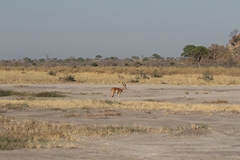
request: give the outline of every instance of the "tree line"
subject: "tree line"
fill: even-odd
[[[141,57],[134,55],[130,58],[120,59],[116,56],[106,57],[105,58],[101,55],[96,55],[94,59],[88,58],[85,59],[81,57],[75,58],[76,57],[71,57],[64,59],[53,58],[49,58],[49,55],[46,55],[46,58],[37,59],[33,59],[26,57],[22,59],[18,60],[0,60],[0,66],[55,66],[60,65],[83,66],[91,66],[95,67],[100,66],[136,66],[134,67],[144,66],[169,67],[167,66],[188,67],[201,67],[199,66],[206,67],[213,66],[218,67],[216,66],[231,67],[240,67],[240,57],[236,57],[237,54],[240,53],[240,47],[238,48],[235,47],[236,43],[240,43],[240,35],[236,29],[230,33],[229,37],[231,38],[229,42],[233,43],[235,53],[232,53],[227,46],[216,44],[212,44],[208,47],[202,46],[196,46],[192,44],[188,44],[183,48],[183,52],[179,55],[181,56],[176,58],[170,57],[164,58],[160,55],[156,53],[152,54],[152,56],[148,57]]]

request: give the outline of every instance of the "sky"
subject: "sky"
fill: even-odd
[[[240,13],[240,0],[0,0],[0,59],[5,60],[22,59],[26,57],[33,59],[48,58],[66,59],[71,57],[78,58],[94,58],[100,54],[103,58],[115,56],[121,59],[137,56],[140,58],[145,57],[149,57],[156,53],[163,57],[180,57],[184,47],[189,44],[208,47],[212,44],[227,45],[230,33],[235,29],[240,29],[240,23],[239,19]]]

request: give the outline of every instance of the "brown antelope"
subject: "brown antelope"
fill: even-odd
[[[111,88],[112,96],[113,98],[115,93],[118,94],[118,98],[119,98],[121,93],[122,93],[124,89],[128,89],[127,88],[125,83],[122,83],[123,87],[121,88],[119,88],[115,87]]]

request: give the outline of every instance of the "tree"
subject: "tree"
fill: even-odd
[[[99,60],[103,57],[101,55],[97,55],[96,54],[95,59]]]
[[[45,59],[41,58],[40,57],[39,62],[45,62]]]
[[[151,56],[155,59],[162,59],[162,58],[159,54],[155,53]]]
[[[215,64],[220,65],[218,64],[222,65],[227,62],[226,61],[226,60],[230,60],[230,59],[232,56],[228,49],[228,48],[223,45],[214,44],[210,44],[212,45],[208,47],[208,56],[209,60],[212,60]]]
[[[24,62],[30,63],[34,61],[30,59],[31,58],[26,57],[22,59],[25,61]]]
[[[118,57],[113,56],[111,57],[109,58],[114,61],[118,60]]]
[[[144,61],[148,61],[149,59],[149,57],[145,57],[141,60],[144,62]]]
[[[139,60],[139,57],[137,56],[132,56],[132,59],[135,60]]]
[[[78,59],[77,57],[77,61],[82,62],[85,60],[81,57],[79,57]]]
[[[86,58],[85,61],[86,62],[90,62],[92,60],[90,58]]]
[[[183,57],[192,57],[193,53],[193,52],[196,47],[195,45],[186,45],[183,49],[183,53],[180,55]]]
[[[184,51],[181,55],[181,56],[188,57],[193,57],[198,64],[199,66],[200,64],[200,62],[203,56],[208,54],[208,49],[206,47],[202,46],[197,46],[197,47],[193,45],[188,45],[184,47],[183,50]]]

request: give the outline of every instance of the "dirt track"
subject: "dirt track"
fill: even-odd
[[[119,125],[130,126],[134,125],[157,128],[168,126],[172,128],[182,127],[190,127],[193,123],[207,124],[211,129],[203,130],[187,130],[181,133],[143,134],[134,134],[126,136],[113,136],[97,138],[91,138],[79,139],[80,148],[68,149],[56,148],[58,149],[26,149],[10,151],[0,151],[1,159],[57,159],[130,159],[160,159],[177,160],[182,159],[186,160],[199,159],[216,159],[220,160],[231,159],[240,159],[240,115],[235,113],[213,113],[209,114],[197,113],[182,113],[172,114],[161,111],[155,111],[148,113],[141,111],[134,111],[119,109],[112,112],[121,113],[120,116],[100,116],[88,117],[84,116],[74,117],[65,117],[63,116],[73,111],[71,110],[66,111],[56,110],[27,110],[19,111],[13,110],[3,114],[13,116],[20,120],[29,119],[47,120],[57,122],[68,122],[80,125]],[[148,100],[154,100],[167,102],[186,103],[197,103],[210,102],[216,100],[225,100],[230,104],[240,104],[240,86],[183,86],[161,85],[145,85],[128,85],[128,90],[124,90],[121,96],[120,100],[129,100],[133,101]],[[66,93],[67,97],[61,98],[69,100],[74,99],[110,99],[110,87],[115,86],[122,87],[117,85],[72,85],[0,85],[0,89],[8,89],[20,91],[30,91],[34,92],[41,91],[60,91]],[[75,109],[75,113],[83,113],[84,109]],[[16,97],[1,97],[1,99],[16,99]],[[92,113],[100,113],[97,109],[88,111]]]

